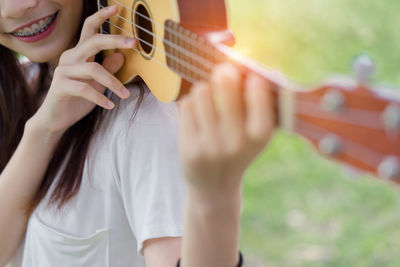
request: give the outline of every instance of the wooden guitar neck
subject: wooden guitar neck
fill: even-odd
[[[221,38],[214,40],[209,37],[196,34],[172,21],[167,21],[165,28],[173,30],[176,34],[166,31],[164,43],[166,51],[173,56],[167,59],[169,68],[191,82],[202,80],[207,80],[213,67],[218,64],[228,61],[232,62],[239,67],[244,75],[255,73],[269,81],[273,86],[277,116],[277,124],[286,129],[300,134],[310,140],[313,145],[325,155],[360,169],[375,173],[384,178],[400,182],[400,167],[399,163],[400,153],[400,96],[392,92],[390,96],[370,90],[362,83],[366,81],[365,74],[371,67],[359,62],[358,68],[367,68],[359,74],[358,81],[345,85],[339,82],[326,84],[313,90],[303,90],[288,80],[281,73],[261,66],[235,52],[229,47],[221,43]]]
[[[109,4],[116,4],[120,6],[120,13],[108,21],[103,28],[103,33],[121,34],[139,39],[138,49],[118,51],[124,54],[127,62],[117,76],[124,84],[136,77],[142,78],[156,97],[164,102],[176,100],[189,89],[191,84],[200,80],[207,80],[213,68],[218,64],[228,61],[236,65],[244,75],[254,72],[272,84],[273,93],[278,125],[286,129],[300,134],[310,140],[317,149],[329,157],[373,173],[383,178],[400,182],[400,97],[394,92],[382,94],[380,90],[371,90],[368,86],[367,80],[373,69],[367,58],[362,58],[356,68],[356,79],[349,84],[338,81],[328,82],[314,89],[304,90],[289,80],[279,72],[267,68],[236,53],[228,45],[234,44],[234,38],[227,26],[227,19],[224,0],[179,0],[175,1],[139,0],[132,1],[122,0],[98,0],[99,9]]]

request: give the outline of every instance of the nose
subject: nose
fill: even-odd
[[[38,4],[38,0],[0,0],[0,13],[1,17],[6,18],[14,18],[12,19],[23,17],[21,16],[25,15],[26,11],[34,7]]]

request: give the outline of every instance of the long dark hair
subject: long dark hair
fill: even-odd
[[[24,73],[23,69],[16,53],[0,45],[0,146],[1,150],[0,157],[0,172],[4,169],[18,145],[22,137],[25,124],[30,117],[35,113],[39,106],[39,100],[47,91],[50,85],[51,78],[49,72],[49,67],[47,63],[38,64],[40,69],[35,94],[29,94],[29,88]],[[91,139],[101,126],[105,113],[103,108],[96,106],[92,111],[66,131],[58,143],[41,184],[33,200],[27,208],[28,213],[32,211],[46,195],[57,174],[65,163],[65,167],[50,197],[50,204],[56,204],[59,208],[70,199],[78,192],[81,185],[84,163],[89,147]],[[83,14],[80,28],[82,28],[83,22],[86,18],[97,11],[96,1],[90,0],[83,0]],[[144,93],[143,87],[139,86],[141,92],[137,105],[133,113],[135,115],[142,101]],[[102,58],[100,54],[96,56],[96,62],[101,62]],[[81,34],[79,30],[77,37]],[[114,100],[118,102],[116,97]]]

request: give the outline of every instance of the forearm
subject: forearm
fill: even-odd
[[[185,210],[185,229],[183,242],[181,267],[201,267],[205,266],[212,267],[232,267],[236,266],[239,260],[238,254],[239,246],[239,237],[241,210],[241,189],[238,188],[232,192],[204,195],[189,189],[187,193],[187,200]]]
[[[243,174],[252,161],[265,147],[273,131],[274,125],[273,102],[266,81],[255,75],[249,75],[245,81],[241,79],[241,72],[231,65],[221,65],[216,68],[211,75],[209,83],[201,82],[195,84],[190,93],[180,102],[180,151],[183,169],[186,178],[187,194],[185,230],[183,244],[182,267],[201,267],[205,266],[234,267],[239,263],[238,246],[241,209],[241,191]]]
[[[40,129],[31,119],[26,125],[23,136],[14,154],[3,171],[0,175],[0,266],[4,265],[12,255],[17,247],[25,231],[27,219],[26,209],[33,198],[42,180],[53,152],[61,136],[60,134],[54,135]]]

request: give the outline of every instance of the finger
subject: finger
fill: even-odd
[[[210,142],[216,141],[217,128],[218,118],[215,105],[213,100],[212,91],[208,83],[202,82],[195,84],[192,89],[192,93],[195,101],[193,101],[194,111],[198,120],[198,125],[200,130],[206,139]]]
[[[115,53],[108,55],[104,60],[102,64],[102,65],[109,73],[114,74],[121,68],[124,62],[124,56],[120,53]],[[105,87],[94,80],[88,82],[97,90],[104,93],[106,88]]]
[[[227,127],[226,131],[233,132],[243,131],[244,117],[244,103],[242,95],[241,84],[241,79],[239,71],[231,65],[227,64],[217,67],[213,73],[211,77],[211,82],[213,89],[214,87],[218,103],[217,110],[219,114],[220,120],[224,127]]]
[[[79,43],[83,42],[93,35],[98,33],[100,26],[108,19],[114,15],[118,12],[118,8],[117,5],[113,5],[105,8],[100,9],[99,11],[92,15],[87,18],[86,19],[82,27]]]
[[[115,104],[104,95],[96,90],[92,86],[87,83],[78,81],[70,80],[69,81],[67,86],[66,94],[72,96],[79,97],[87,100],[106,109],[110,109],[114,108]]]
[[[82,61],[86,61],[88,58],[92,57],[101,51],[105,50],[116,49],[133,49],[137,43],[136,39],[134,39],[120,35],[109,35],[97,34],[90,37],[87,41],[76,47],[76,60]]]
[[[73,65],[62,66],[63,75],[68,78],[82,80],[82,79],[87,80],[93,80],[97,82],[105,87],[109,89],[120,97],[123,98],[127,98],[129,95],[129,91],[125,87],[117,78],[107,71],[104,67],[97,63],[93,62],[86,63]]]
[[[181,140],[183,140],[182,146],[185,147],[183,146],[191,145],[191,140],[195,140],[197,137],[198,132],[197,119],[195,115],[194,107],[192,102],[190,96],[187,96],[178,102],[179,108],[180,133]]]
[[[246,81],[245,90],[245,98],[247,113],[247,120],[246,130],[248,135],[250,139],[258,143],[265,143],[268,139],[273,130],[274,124],[274,113],[271,96],[271,91],[268,82],[261,78],[255,75],[250,75]]]

